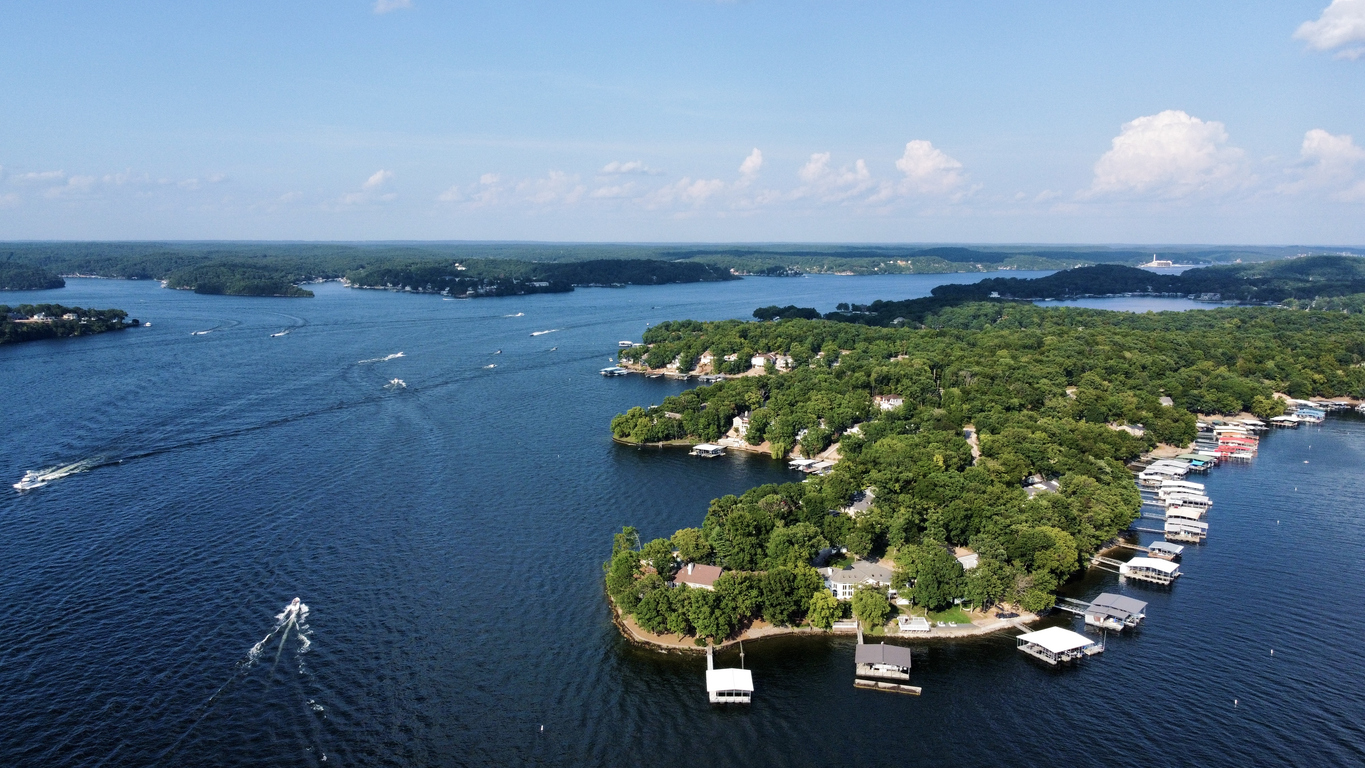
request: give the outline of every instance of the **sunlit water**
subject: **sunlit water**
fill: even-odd
[[[466,301],[319,286],[315,300],[202,297],[136,282],[71,280],[68,289],[3,298],[126,309],[154,326],[96,337],[0,347],[0,478],[0,633],[0,765],[663,765],[961,764],[1349,765],[1365,761],[1365,669],[1362,565],[1365,431],[1353,417],[1269,435],[1255,464],[1217,469],[1207,480],[1214,503],[1210,543],[1186,552],[1183,578],[1171,589],[1121,588],[1151,602],[1146,626],[1075,669],[1051,670],[1018,653],[1008,636],[953,643],[913,642],[919,698],[853,689],[851,639],[786,639],[745,645],[758,690],[751,708],[725,711],[706,705],[701,659],[664,656],[626,645],[612,626],[599,581],[612,530],[634,523],[649,538],[701,522],[709,498],[799,476],[764,458],[691,459],[682,452],[626,449],[608,440],[610,416],[684,388],[680,383],[596,375],[614,357],[616,343],[663,319],[745,317],[756,306],[791,303],[828,310],[837,302],[923,296],[942,276],[776,279]],[[22,495],[8,490],[26,471],[90,460],[93,467]],[[1081,597],[1116,587],[1114,576],[1097,571],[1071,589]]]

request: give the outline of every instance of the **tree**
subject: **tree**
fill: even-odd
[[[641,559],[649,563],[661,577],[666,579],[671,578],[676,562],[671,541],[667,539],[660,538],[651,541],[642,548],[639,554]]]
[[[615,534],[613,538],[613,547],[612,552],[613,556],[623,550],[638,550],[640,546],[640,542],[637,528],[629,526],[625,526],[620,533]]]
[[[806,565],[822,550],[829,546],[827,541],[815,526],[806,522],[800,522],[793,525],[776,528],[769,539],[767,551],[770,565],[792,567]]]
[[[670,590],[666,588],[651,592],[638,602],[635,612],[635,620],[642,629],[657,634],[662,634],[668,631],[668,618],[671,612],[671,601],[669,595]]]
[[[915,603],[932,610],[941,610],[952,604],[953,599],[962,596],[963,582],[963,568],[953,555],[941,547],[931,546],[924,549],[925,556],[920,560],[918,573],[915,579],[912,593]]]
[[[819,590],[811,596],[807,612],[808,619],[813,626],[827,630],[831,628],[833,623],[840,615],[840,607],[838,601],[829,590]]]
[[[698,528],[685,528],[677,531],[672,538],[672,544],[678,550],[678,554],[683,562],[709,563],[713,550],[702,529]]]
[[[781,567],[770,569],[763,581],[762,587],[763,601],[763,616],[765,620],[778,625],[789,625],[798,622],[809,603],[811,595],[823,587],[823,581],[816,570],[807,566],[796,568]]]
[[[639,600],[639,594],[636,588],[636,580],[640,573],[639,558],[635,552],[628,550],[618,552],[605,565],[607,571],[606,578],[606,586],[608,593],[622,611],[628,614],[634,611]]]
[[[884,625],[889,617],[891,608],[887,595],[882,589],[869,586],[864,586],[855,591],[852,601],[853,613],[864,626],[870,629]]]
[[[1268,398],[1259,396],[1252,399],[1251,412],[1258,417],[1263,419],[1267,419],[1283,415],[1286,409],[1284,401],[1273,397]]]
[[[1013,574],[1008,566],[996,560],[982,557],[976,567],[966,572],[964,583],[964,598],[975,605],[983,608],[987,608],[997,603],[1006,595],[1013,580]]]
[[[710,638],[714,640],[722,640],[733,631],[734,622],[731,612],[727,610],[722,596],[711,590],[697,589],[690,589],[686,591],[689,600],[688,616],[697,636]]]

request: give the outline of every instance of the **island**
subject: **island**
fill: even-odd
[[[127,313],[119,309],[86,309],[79,307],[68,307],[56,304],[24,304],[16,306],[0,305],[0,344],[77,336],[85,336],[138,326],[138,320],[126,321]]]
[[[635,639],[671,648],[683,637],[700,645],[782,632],[824,631],[851,617],[872,633],[895,631],[894,618],[986,626],[987,611],[1003,617],[1049,611],[1058,591],[1138,517],[1140,499],[1129,464],[1153,452],[1174,456],[1196,439],[1196,414],[1254,414],[1265,419],[1284,412],[1284,397],[1365,397],[1365,319],[1358,314],[1259,306],[1138,314],[997,300],[971,301],[949,296],[908,322],[875,324],[854,310],[823,319],[662,323],[646,331],[644,344],[620,351],[621,366],[634,370],[703,373],[722,380],[617,415],[611,422],[612,437],[625,443],[716,443],[822,467],[799,482],[767,485],[713,500],[697,527],[645,537],[629,527],[614,535],[611,558],[604,564],[606,591],[624,629]]]

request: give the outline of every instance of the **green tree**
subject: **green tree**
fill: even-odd
[[[623,550],[638,550],[640,546],[639,534],[636,528],[629,526],[625,526],[620,533],[615,534],[613,538],[613,547],[612,552],[613,556]]]
[[[709,563],[713,550],[702,529],[698,528],[686,528],[676,531],[672,538],[672,544],[678,550],[678,554],[683,562]]]
[[[933,610],[941,610],[952,604],[954,599],[961,596],[963,591],[963,568],[953,555],[941,547],[926,547],[924,551],[925,555],[920,562],[912,593],[914,602]]]
[[[770,565],[792,567],[806,565],[822,550],[828,546],[828,542],[815,526],[806,522],[800,522],[789,526],[785,526],[774,529],[769,539],[767,550]]]
[[[666,579],[671,578],[674,571],[676,562],[673,552],[672,542],[668,539],[659,538],[651,541],[642,548],[639,554],[640,558],[650,564],[660,576]]]
[[[830,591],[821,589],[811,596],[807,612],[808,619],[813,626],[827,630],[831,628],[833,623],[839,616],[841,611],[838,601]]]
[[[869,586],[858,587],[851,602],[854,615],[866,627],[870,629],[884,625],[890,616],[891,608],[887,595],[882,589]]]

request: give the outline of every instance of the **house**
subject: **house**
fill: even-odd
[[[977,567],[980,561],[980,554],[963,549],[965,554],[956,556],[955,558],[964,570],[970,570]]]
[[[706,351],[699,357],[699,366],[708,366],[714,363],[714,356],[710,351]]]
[[[849,600],[860,586],[889,586],[892,578],[891,570],[871,562],[859,560],[842,569],[828,567],[819,570],[824,579],[825,585],[838,600]]]
[[[884,411],[890,411],[902,407],[904,403],[904,397],[897,395],[879,395],[874,397],[874,401],[879,408]]]
[[[722,567],[701,564],[689,563],[676,573],[672,581],[672,586],[680,586],[685,584],[690,587],[710,590],[714,590],[714,583],[723,571]]]
[[[855,518],[861,514],[869,510],[875,501],[875,492],[873,488],[869,487],[853,495],[851,503],[841,508],[839,512]]]
[[[791,369],[793,362],[790,356],[774,354],[775,353],[763,353],[765,354],[754,355],[751,359],[751,365],[755,368],[765,368],[770,362],[777,371],[783,371]]]
[[[744,438],[747,434],[750,421],[748,414],[734,417],[732,424],[732,428],[738,438]]]

